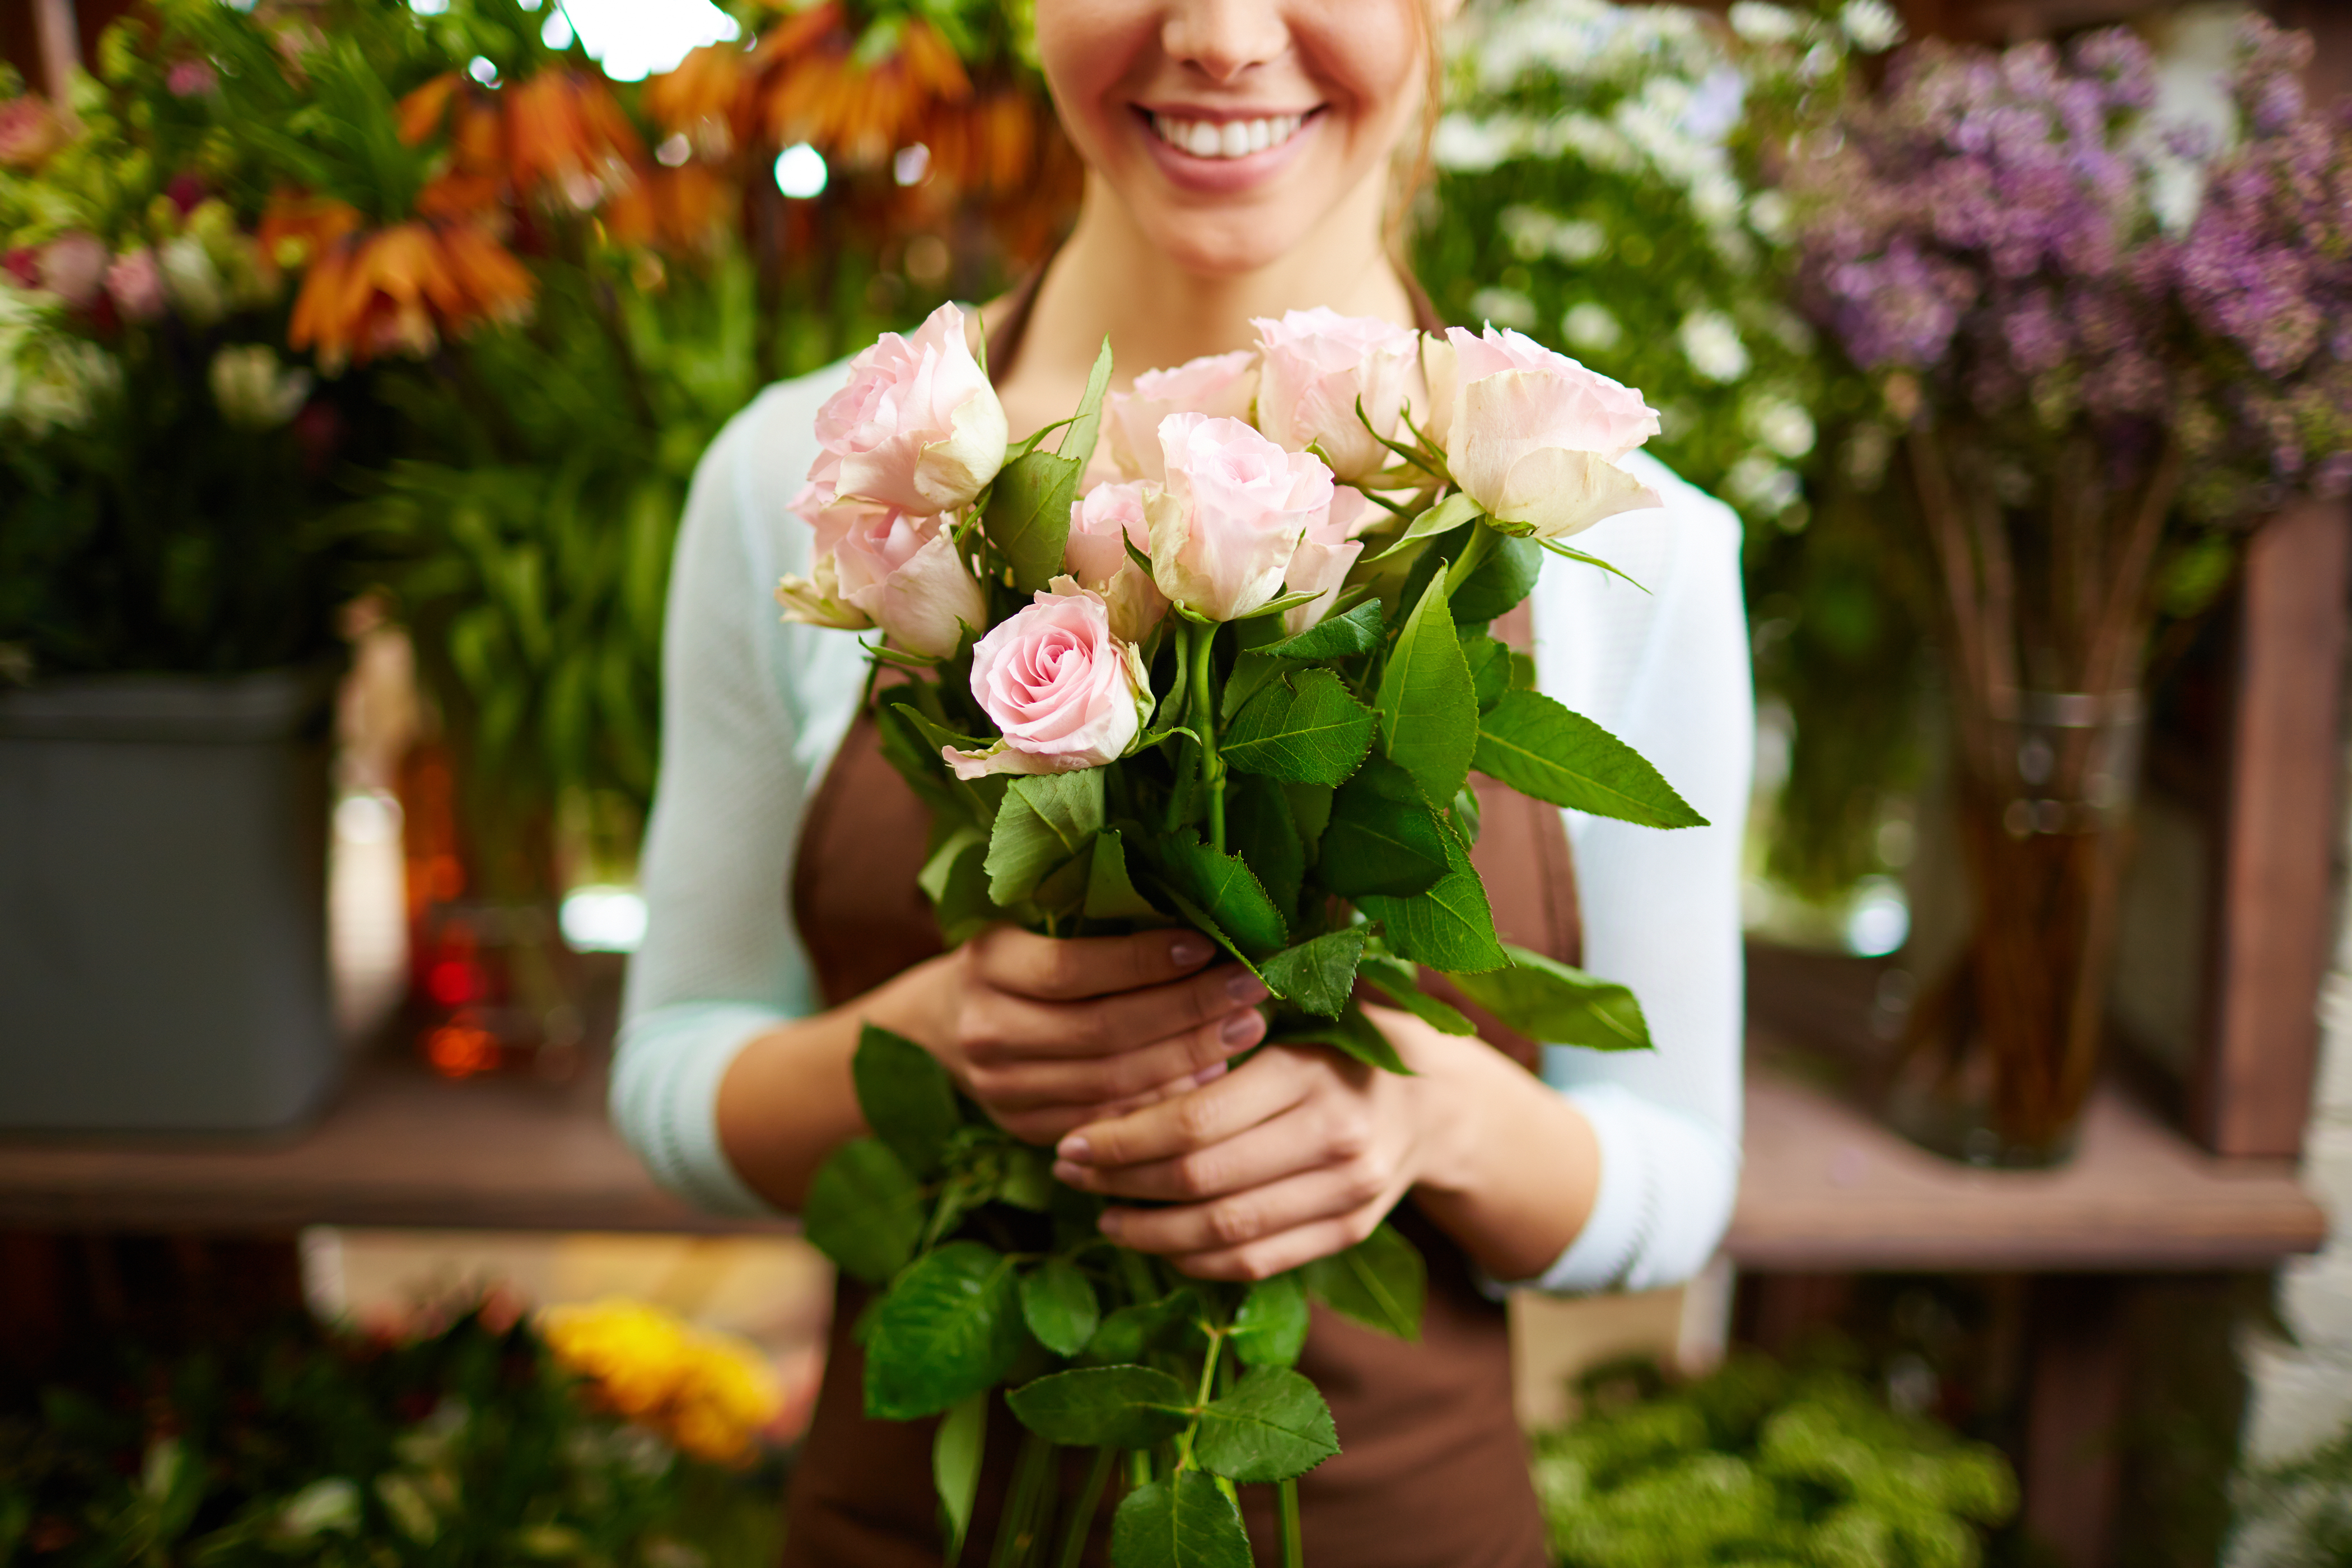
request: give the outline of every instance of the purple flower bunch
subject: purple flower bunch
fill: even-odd
[[[1862,369],[1882,376],[1896,415],[1975,423],[2007,444],[2032,447],[2087,429],[2115,459],[2146,456],[2168,429],[2183,446],[2200,512],[2245,511],[2292,486],[2351,480],[2352,348],[2352,124],[2310,112],[2297,79],[2309,40],[2249,18],[2230,84],[2243,126],[2229,150],[2151,124],[2157,78],[2147,46],[2122,27],[2089,34],[2063,50],[2037,42],[1998,51],[1925,42],[1898,57],[1881,95],[1848,109],[1790,179],[1810,210],[1800,268],[1802,300]],[[2184,233],[2165,228],[2152,199],[2166,161],[2202,179],[2206,194]]]

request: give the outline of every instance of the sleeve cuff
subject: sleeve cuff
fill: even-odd
[[[721,1079],[748,1040],[785,1020],[779,1011],[745,1004],[698,1003],[658,1007],[629,1022],[622,1030],[611,1073],[609,1103],[618,1130],[662,1186],[705,1211],[734,1217],[767,1217],[779,1212],[743,1182],[724,1154],[717,1125],[717,1102]]]

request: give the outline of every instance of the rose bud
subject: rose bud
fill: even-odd
[[[1105,422],[1108,446],[1119,472],[1131,479],[1164,480],[1165,468],[1159,439],[1160,424],[1169,414],[1185,412],[1246,420],[1259,384],[1258,357],[1254,351],[1244,350],[1195,359],[1175,368],[1150,371],[1138,375],[1129,393],[1113,393],[1106,401]]]
[[[104,285],[118,311],[127,321],[145,324],[160,318],[167,306],[162,272],[153,250],[143,247],[119,256],[108,268]]]
[[[1457,374],[1453,408],[1445,448],[1455,485],[1507,531],[1556,539],[1568,537],[1616,512],[1662,506],[1658,494],[1615,464],[1660,430],[1657,414],[1633,391],[1513,331],[1496,332],[1490,325],[1481,338],[1457,328],[1449,331]]]
[[[977,629],[986,624],[986,606],[979,586],[955,551],[949,519],[937,515],[918,517],[886,510],[849,510],[849,520],[832,552],[838,600],[862,612],[900,648],[936,658],[953,656],[968,628]],[[822,592],[821,574],[814,585]]]
[[[1127,552],[1129,543],[1139,551],[1148,551],[1149,536],[1145,508],[1145,487],[1138,483],[1098,484],[1071,508],[1071,527],[1065,548],[1066,567],[1080,586],[1101,594],[1109,605],[1113,633],[1129,642],[1141,642],[1165,616],[1170,601]]]
[[[971,779],[992,773],[1039,773],[1078,771],[1102,765],[1127,754],[1154,707],[1147,671],[1136,646],[1112,634],[1109,607],[1101,595],[1082,588],[1069,576],[1057,576],[1032,603],[989,631],[974,647],[971,691],[1003,737],[986,750],[967,752],[943,747],[943,756],[960,778]]]
[[[1256,423],[1261,431],[1286,449],[1301,452],[1312,444],[1323,454],[1338,479],[1364,481],[1389,465],[1391,456],[1377,438],[1396,439],[1401,410],[1413,389],[1420,338],[1413,331],[1375,318],[1344,317],[1326,307],[1289,311],[1278,321],[1256,319],[1264,366],[1256,400]]]
[[[1167,477],[1165,489],[1151,493],[1146,502],[1155,580],[1162,594],[1212,620],[1229,621],[1247,615],[1277,596],[1294,552],[1308,527],[1328,521],[1335,489],[1329,468],[1310,455],[1286,452],[1239,420],[1181,412],[1163,419],[1159,431]]]
[[[835,629],[854,631],[870,629],[874,623],[861,611],[842,599],[835,554],[829,550],[816,556],[809,577],[785,574],[779,582],[775,595],[787,621]]]
[[[965,506],[994,477],[1005,459],[1006,423],[1002,405],[966,344],[962,314],[952,303],[940,306],[910,338],[889,332],[851,362],[849,384],[822,405],[815,424],[819,443],[839,465],[835,487],[842,497],[923,516]]]

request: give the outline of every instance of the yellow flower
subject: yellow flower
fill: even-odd
[[[548,1308],[540,1314],[540,1332],[559,1363],[591,1384],[592,1396],[612,1410],[660,1434],[683,1451],[713,1463],[745,1463],[756,1456],[759,1433],[776,1418],[782,1404],[775,1376],[755,1347],[739,1339],[697,1328],[643,1302],[609,1300],[588,1305]]]

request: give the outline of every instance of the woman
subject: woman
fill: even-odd
[[[1520,1046],[1522,1058],[1391,1012],[1374,1016],[1418,1077],[1381,1075],[1319,1047],[1273,1047],[1226,1069],[1264,1036],[1260,987],[1191,932],[1059,942],[1002,929],[944,954],[916,885],[925,816],[856,720],[863,658],[849,637],[780,623],[768,593],[782,574],[806,571],[810,531],[785,509],[812,458],[814,413],[842,378],[833,370],[771,389],[716,441],[695,483],[670,591],[664,778],[646,854],[652,925],[635,966],[614,1083],[614,1115],[657,1176],[710,1208],[791,1211],[829,1152],[863,1131],[847,1066],[863,1021],[921,1042],[1008,1131],[1055,1148],[1063,1181],[1150,1206],[1108,1208],[1105,1232],[1203,1279],[1256,1279],[1348,1247],[1391,1210],[1432,1258],[1432,1296],[1423,1340],[1404,1345],[1319,1313],[1303,1365],[1330,1398],[1345,1452],[1302,1482],[1307,1549],[1325,1568],[1538,1567],[1544,1542],[1508,1402],[1498,1279],[1574,1292],[1686,1279],[1718,1242],[1736,1187],[1740,1013],[1736,875],[1752,720],[1733,515],[1645,458],[1632,463],[1667,505],[1609,520],[1579,540],[1649,589],[1555,562],[1528,602],[1540,685],[1650,756],[1713,826],[1670,834],[1563,814],[1489,788],[1479,856],[1506,933],[1633,987],[1659,1049],[1620,1058]],[[1416,0],[1036,0],[1037,45],[1062,120],[1091,171],[1077,226],[1034,288],[984,312],[1000,392],[1016,433],[1067,414],[1106,332],[1125,374],[1250,346],[1253,319],[1314,306],[1420,325],[1419,297],[1383,247],[1399,146],[1418,139],[1434,23]],[[850,1291],[838,1305],[826,1384],[790,1505],[788,1560],[828,1566],[938,1563],[927,1429],[863,1419]],[[1261,1512],[1251,1531],[1264,1552],[1276,1536]],[[987,1538],[992,1480],[972,1534]]]

